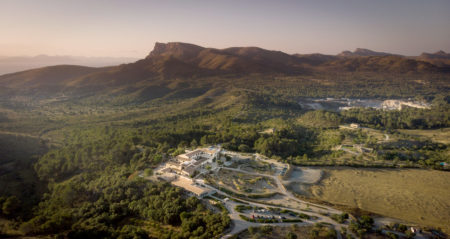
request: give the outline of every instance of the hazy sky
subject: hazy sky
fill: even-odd
[[[318,52],[330,54],[336,54],[344,50],[353,50],[358,47],[409,55],[417,55],[423,52],[434,52],[441,49],[450,53],[450,0],[347,0],[275,1],[253,0],[193,1],[183,0],[177,1],[125,0],[121,1],[111,0],[0,0],[0,55],[35,55],[39,54],[93,56],[143,57],[147,55],[156,41],[161,42],[178,41],[187,42],[209,47],[222,48],[234,46],[254,46],[293,53],[309,53]]]

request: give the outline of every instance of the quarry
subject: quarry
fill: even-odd
[[[317,110],[334,110],[338,111],[347,110],[354,108],[370,108],[388,110],[400,110],[406,107],[418,108],[423,109],[429,109],[431,105],[424,101],[420,101],[412,99],[387,99],[383,100],[379,99],[370,99],[348,98],[307,98],[299,101],[299,103],[303,108]]]

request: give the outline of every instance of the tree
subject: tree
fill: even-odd
[[[4,202],[5,202],[7,198],[3,196],[1,197],[0,198],[0,214],[2,214],[2,206]]]
[[[415,233],[410,230],[407,230],[405,234],[406,234],[407,238],[414,238],[415,234]]]
[[[153,170],[150,168],[146,168],[144,171],[145,176],[149,176],[153,175]]]
[[[407,226],[403,224],[399,224],[398,229],[400,231],[404,233],[407,231]]]
[[[191,147],[196,148],[198,145],[198,143],[196,139],[193,139],[190,144]]]
[[[205,135],[201,137],[200,142],[201,145],[205,145],[208,144],[207,136]]]
[[[240,146],[239,144],[238,150],[242,152],[248,152],[250,151],[250,147],[249,146],[245,144],[241,144]]]
[[[266,234],[267,234],[273,231],[273,227],[268,225],[263,225],[265,226],[260,227],[261,231],[262,232]]]
[[[16,196],[10,196],[3,202],[2,209],[2,213],[5,215],[12,216],[17,212],[20,207],[20,202],[17,198]]]
[[[388,238],[395,239],[399,238],[398,237],[395,233],[389,232],[387,232],[387,234]]]
[[[153,159],[153,163],[155,164],[159,164],[162,160],[162,155],[158,154],[159,155],[155,155]]]
[[[297,239],[297,235],[290,231],[289,231],[287,235],[286,234],[286,239]]]

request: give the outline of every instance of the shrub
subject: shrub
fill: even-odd
[[[286,239],[297,239],[297,235],[292,232],[288,232],[287,236],[286,234]]]
[[[300,219],[282,219],[282,222],[304,222]]]

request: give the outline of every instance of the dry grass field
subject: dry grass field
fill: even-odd
[[[402,170],[384,169],[359,169],[342,168],[338,169],[329,169],[325,170],[325,177],[317,184],[308,187],[308,195],[318,199],[332,203],[356,207],[393,218],[397,218],[405,221],[429,226],[440,227],[446,232],[450,232],[450,172],[413,169]]]
[[[443,129],[427,130],[399,130],[401,133],[410,135],[423,137],[434,141],[437,142],[446,144],[450,144],[450,128],[441,128]]]

